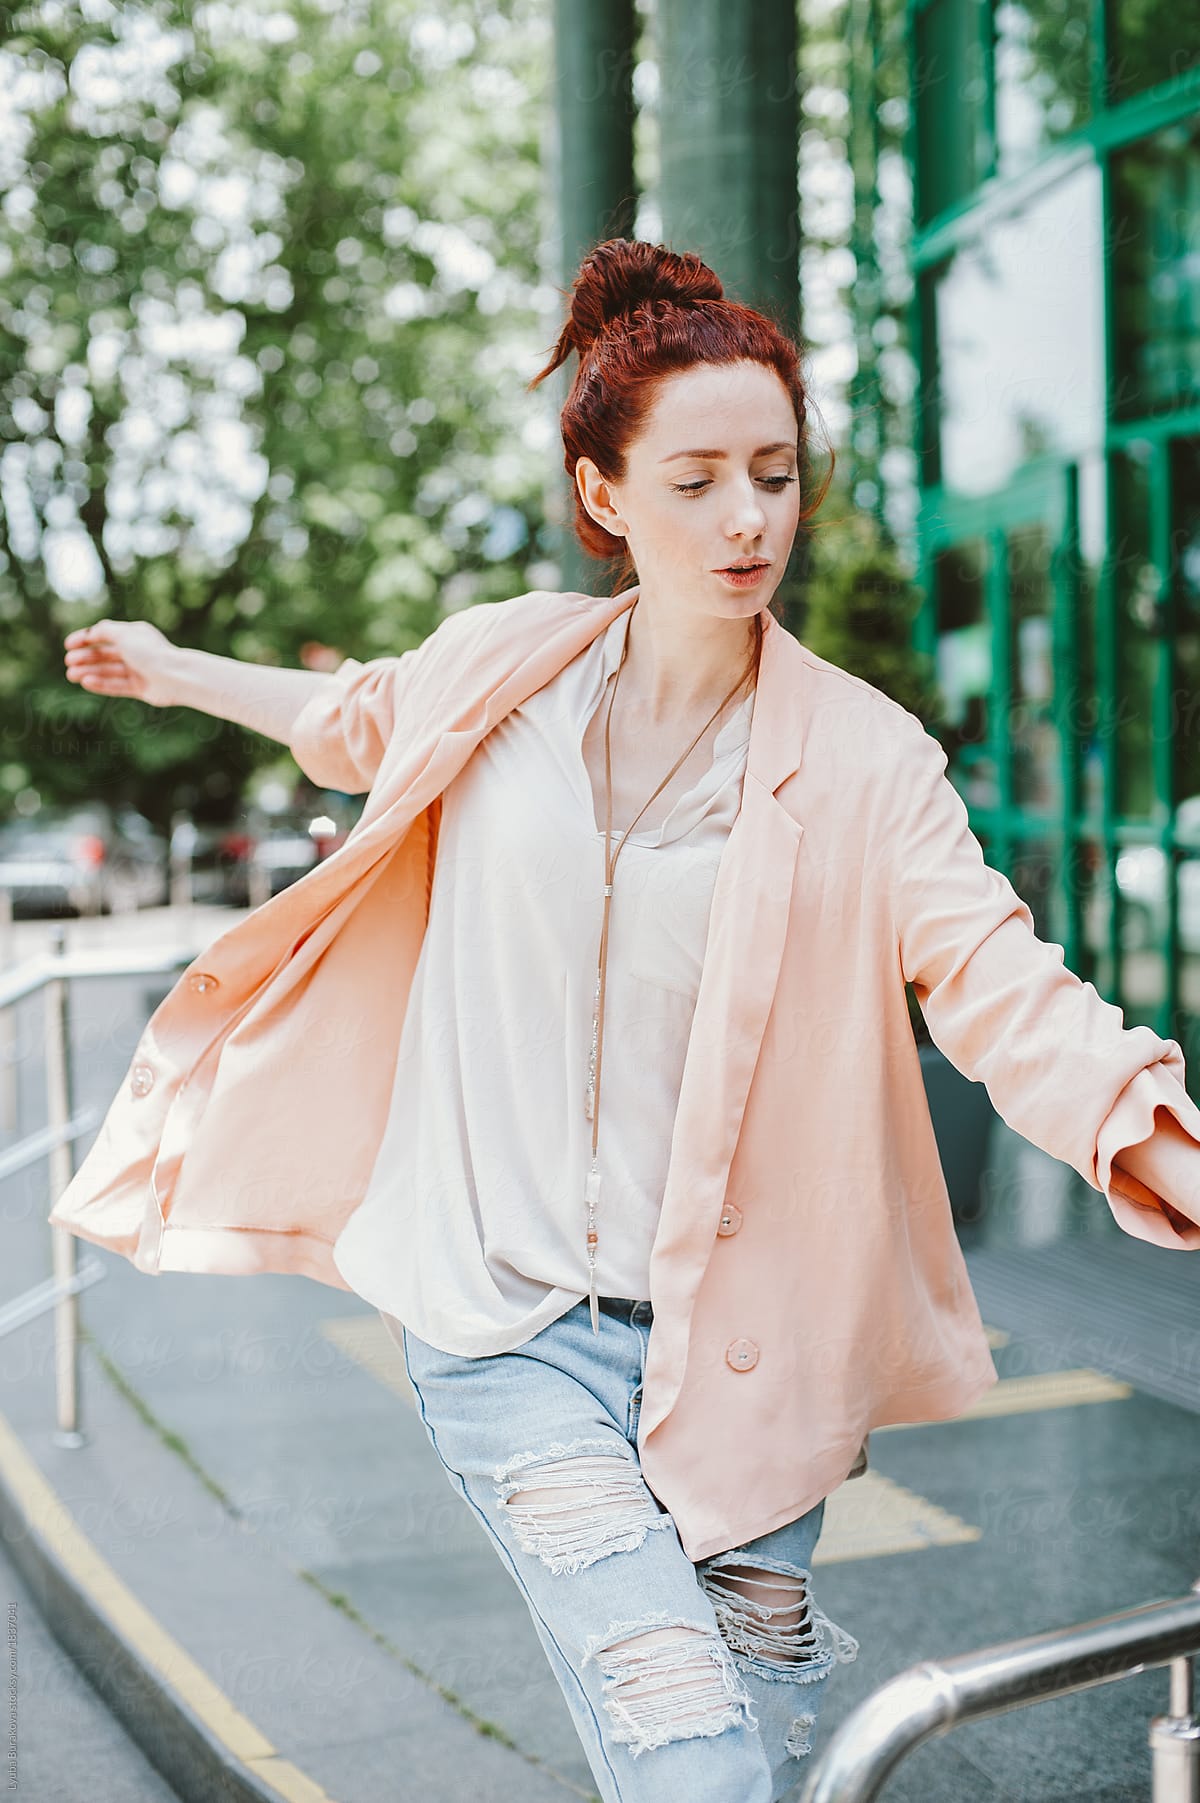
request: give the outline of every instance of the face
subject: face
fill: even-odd
[[[629,448],[627,476],[619,483],[606,483],[590,458],[578,460],[576,478],[585,506],[610,532],[629,540],[642,593],[725,618],[747,618],[767,607],[782,578],[798,526],[800,502],[797,460],[797,421],[788,391],[774,371],[752,361],[724,366],[701,365],[664,379],[641,433]],[[721,573],[731,564],[760,559],[766,566],[755,580],[741,583]]]

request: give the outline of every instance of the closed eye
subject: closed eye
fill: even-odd
[[[773,492],[781,492],[786,485],[797,480],[796,476],[780,475],[761,479],[763,485]],[[712,484],[705,479],[689,484],[672,484],[675,491],[684,494],[698,494]]]

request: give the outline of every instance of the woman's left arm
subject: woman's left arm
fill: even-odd
[[[997,1111],[1019,1134],[1071,1166],[1104,1195],[1119,1226],[1133,1236],[1176,1249],[1200,1249],[1200,1111],[1185,1090],[1182,1047],[1142,1024],[1126,1029],[1122,1011],[1064,966],[1064,947],[1037,938],[1032,912],[1004,875],[986,863],[959,793],[946,774],[947,754],[913,715],[910,736],[890,763],[885,861],[902,975],[912,983],[933,1041],[965,1075],[984,1084]]]
[[[1189,1250],[1200,1244],[1200,1148],[1173,1110],[1178,1102],[1181,1085],[1160,1066],[1152,1066],[1131,1080],[1102,1126],[1098,1138],[1098,1167],[1110,1182],[1120,1175],[1120,1189],[1126,1202],[1152,1215],[1161,1211]]]

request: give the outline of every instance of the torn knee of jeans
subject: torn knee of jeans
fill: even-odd
[[[812,1733],[816,1723],[816,1715],[810,1712],[797,1715],[790,1724],[785,1741],[785,1754],[794,1757],[802,1757],[812,1753]]]
[[[611,1438],[555,1443],[540,1452],[524,1452],[505,1462],[494,1474],[497,1493],[512,1522],[518,1542],[524,1550],[537,1556],[556,1574],[572,1574],[613,1553],[638,1548],[649,1530],[674,1525],[670,1514],[661,1510],[645,1483],[632,1452],[622,1452]]]
[[[712,1602],[722,1634],[733,1653],[752,1663],[759,1674],[793,1682],[816,1681],[826,1676],[834,1663],[854,1661],[860,1648],[857,1640],[831,1621],[812,1596],[810,1570],[773,1561],[748,1560],[736,1555],[718,1555],[700,1571],[701,1584]]]
[[[712,1736],[741,1723],[758,1728],[751,1697],[734,1668],[726,1644],[707,1624],[676,1620],[661,1612],[638,1619],[615,1624],[604,1632],[588,1637],[580,1666],[596,1659],[604,1673],[603,1702],[614,1724],[613,1740],[629,1746],[634,1756],[672,1741]]]

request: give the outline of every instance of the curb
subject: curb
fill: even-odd
[[[228,1698],[144,1606],[87,1538],[6,1419],[0,1413],[0,1528],[10,1557],[33,1594],[47,1627],[135,1744],[185,1803],[333,1803],[324,1789],[282,1756],[267,1738]],[[118,1626],[116,1609],[129,1627]]]

